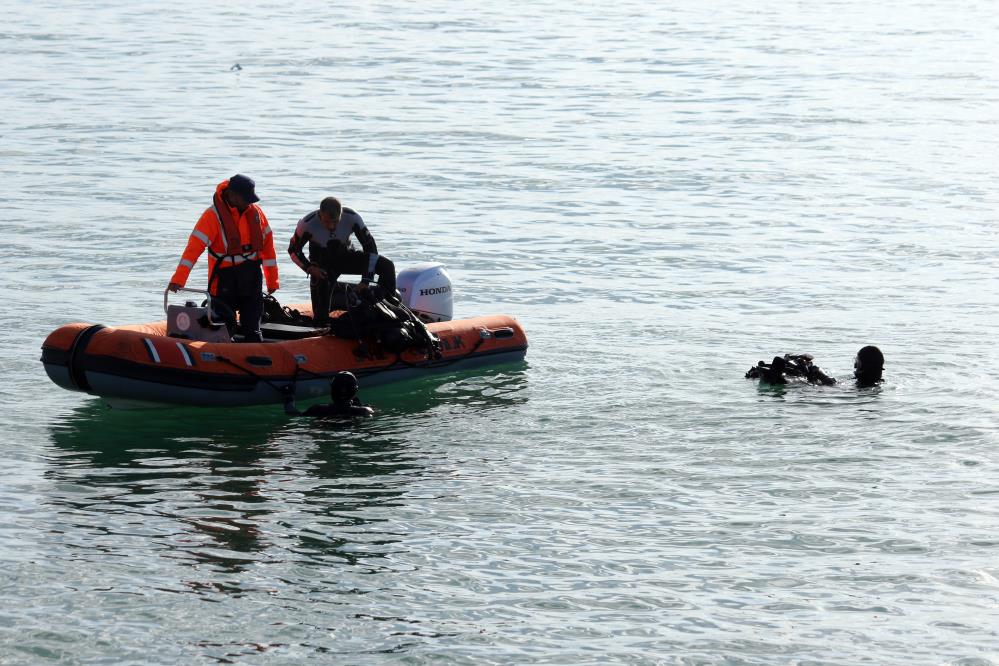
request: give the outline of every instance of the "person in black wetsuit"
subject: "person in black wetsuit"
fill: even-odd
[[[787,354],[782,357],[774,357],[770,365],[761,360],[745,374],[745,378],[757,378],[764,382],[772,384],[787,384],[789,380],[797,380],[813,384],[830,385],[837,383],[836,379],[825,374],[814,362],[814,357],[809,354],[793,355]],[[870,387],[882,382],[884,359],[882,352],[876,346],[866,346],[857,353],[854,364],[855,369],[854,376],[858,387]]]
[[[287,415],[294,416],[324,417],[341,418],[364,417],[373,416],[374,410],[370,407],[362,404],[357,396],[358,386],[357,379],[352,373],[344,371],[336,374],[331,381],[330,386],[331,404],[313,405],[303,412],[296,407],[293,391],[289,388],[285,396],[284,408]]]
[[[304,216],[298,223],[288,249],[293,262],[309,275],[314,319],[317,325],[328,324],[333,291],[341,274],[362,275],[358,290],[364,290],[374,275],[378,275],[381,296],[390,299],[396,298],[396,275],[394,262],[379,254],[375,241],[358,213],[346,207],[334,196],[323,199],[318,209]],[[350,242],[352,234],[360,242],[362,249],[357,251]],[[308,258],[303,250],[307,243],[309,251]]]

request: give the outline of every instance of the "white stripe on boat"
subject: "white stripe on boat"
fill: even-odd
[[[153,359],[156,363],[160,363],[161,360],[155,346],[152,341],[148,338],[144,338],[143,340]]]
[[[193,366],[193,362],[189,353],[185,346],[182,343],[178,342],[176,344],[180,350],[184,358],[185,362],[188,367]]]

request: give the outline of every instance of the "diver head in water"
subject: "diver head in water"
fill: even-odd
[[[356,377],[351,372],[343,371],[336,374],[330,382],[330,393],[331,399],[334,404],[351,404],[355,397],[358,391],[358,383]]]
[[[883,381],[882,374],[883,374],[884,358],[883,354],[878,347],[869,345],[864,347],[858,351],[854,361],[854,366],[855,370],[854,375],[858,386],[865,387],[873,386]]]
[[[330,391],[331,403],[323,405],[313,405],[303,412],[295,406],[295,398],[294,387],[290,385],[284,388],[285,398],[285,413],[292,416],[328,417],[341,418],[348,417],[368,417],[374,415],[374,410],[370,407],[362,404],[357,396],[358,384],[356,377],[350,372],[343,371],[336,374],[330,382]]]

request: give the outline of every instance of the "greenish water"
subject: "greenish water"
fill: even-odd
[[[752,3],[586,6],[554,1],[519,7],[502,4],[221,5],[208,21],[201,6],[17,2],[0,36],[3,60],[0,165],[7,295],[2,313],[0,412],[0,663],[267,663],[999,664],[999,614],[996,331],[999,62],[991,3]],[[330,193],[357,209],[397,266],[441,260],[455,281],[457,316],[503,313],[517,317],[530,336],[527,362],[363,391],[378,418],[348,425],[286,418],[279,409],[108,411],[97,399],[56,389],[37,362],[45,334],[70,320],[115,325],[160,319],[161,292],[216,182],[238,171],[254,177],[277,240],[284,303],[307,301],[307,281],[282,251],[296,221]],[[867,343],[885,350],[887,380],[881,387],[762,387],[742,376],[757,360],[807,351],[831,375],[848,380],[855,351]]]

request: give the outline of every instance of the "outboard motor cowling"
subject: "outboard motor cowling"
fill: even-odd
[[[397,277],[397,288],[401,295],[403,304],[425,321],[430,322],[450,321],[453,317],[453,294],[451,280],[441,263],[427,262],[408,268],[400,272]]]

